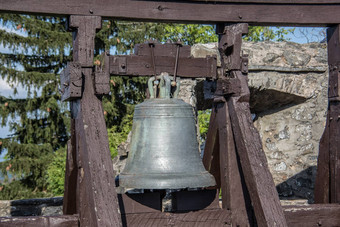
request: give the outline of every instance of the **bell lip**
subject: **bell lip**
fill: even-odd
[[[154,190],[161,189],[183,189],[206,188],[216,186],[216,182],[214,177],[208,172],[204,172],[199,174],[138,174],[127,174],[121,173],[119,176],[119,187],[127,189],[144,189],[149,190],[156,189]]]

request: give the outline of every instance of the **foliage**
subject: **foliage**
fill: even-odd
[[[204,142],[208,132],[209,124],[210,119],[211,111],[209,108],[208,110],[198,111],[198,121],[199,125],[200,137],[201,142]]]

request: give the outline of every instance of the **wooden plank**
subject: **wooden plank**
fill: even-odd
[[[115,75],[144,76],[150,76],[154,74],[153,62],[151,57],[130,55],[131,56],[110,56],[110,74]],[[178,62],[177,75],[181,77],[204,78],[216,78],[217,72],[217,61],[216,57],[210,57],[206,58],[179,58]],[[155,56],[155,62],[156,74],[160,74],[162,72],[167,72],[172,75],[174,71],[175,67],[175,57],[163,56]]]
[[[340,4],[340,1],[338,0],[182,0],[185,1],[199,1],[216,2],[235,3],[255,3],[274,4],[291,4],[289,5],[299,4]]]
[[[326,121],[326,126],[323,134],[320,140],[319,149],[318,161],[317,168],[317,173],[315,182],[314,193],[314,203],[330,203],[330,167],[329,144],[329,113],[328,113]]]
[[[312,205],[292,206],[283,206],[284,214],[286,218],[288,226],[293,227],[305,227],[320,226],[331,227],[340,226],[340,204],[310,204]]]
[[[75,121],[76,143],[77,154],[79,201],[78,201],[80,224],[82,226],[89,226],[93,227],[100,226],[121,226],[121,217],[119,213],[117,194],[115,188],[113,166],[108,145],[108,137],[101,100],[95,94],[93,82],[93,68],[88,66],[93,60],[94,37],[100,18],[93,16],[75,16],[71,17],[72,26],[79,26],[76,30],[74,36],[74,45],[78,46],[79,50],[72,53],[75,55],[72,59],[77,59],[80,64],[86,67],[82,68],[83,82],[83,90],[82,99],[77,101],[72,101],[72,117]]]
[[[237,150],[240,160],[246,183],[252,202],[258,226],[287,226],[278,195],[273,179],[268,167],[266,157],[263,150],[260,136],[253,123],[249,107],[249,102],[242,97],[231,97],[228,101],[228,106]],[[241,85],[243,84],[242,81],[246,81],[247,77],[243,76],[240,72],[236,74],[237,78],[241,80]],[[244,91],[249,88],[243,87]]]
[[[219,202],[219,194],[218,190],[214,189],[213,190],[209,190],[187,191],[183,191],[173,192],[172,195],[172,206],[173,212],[185,212],[206,209],[204,210],[216,209],[220,209]]]
[[[131,214],[123,215],[126,220],[126,226],[131,227],[138,227],[142,226],[140,223],[143,223],[143,226],[152,227],[167,226],[185,227],[196,226],[205,226],[203,227],[212,226],[230,226],[230,211],[219,209],[215,209],[213,210],[204,210],[191,212],[181,213],[167,213],[161,212],[153,213]]]
[[[191,22],[208,23],[226,22],[235,23],[248,23],[252,25],[293,25],[316,26],[324,26],[334,24],[338,24],[340,20],[340,6],[336,3],[332,2],[325,4],[316,4],[312,5],[300,4],[274,4],[252,3],[240,3],[198,2],[184,2],[168,1],[164,2],[154,1],[114,0],[75,0],[71,1],[59,0],[50,1],[46,0],[26,0],[23,4],[22,0],[0,0],[0,12],[48,14],[55,15],[95,15],[110,18],[151,21]]]
[[[330,171],[330,203],[340,203],[340,184],[339,186],[340,178],[340,136],[339,138],[340,132],[340,102],[336,101],[337,102],[330,102],[329,113],[330,120],[329,124],[329,149]]]
[[[253,223],[253,211],[248,191],[246,187],[239,158],[236,153],[236,151],[228,108],[225,102],[216,104],[217,113],[217,117],[219,128],[219,145],[221,181],[222,208],[229,210],[232,212],[231,222],[233,226],[247,226],[251,223]]]
[[[118,194],[119,203],[120,211],[121,214],[140,213],[148,213],[152,212],[161,211],[162,209],[162,202],[161,193],[159,192],[144,192],[146,193],[128,194]]]
[[[55,216],[47,217],[49,216],[41,217],[0,217],[0,226],[3,227],[56,227],[77,227],[79,226],[78,221],[78,215],[64,215],[62,216]]]

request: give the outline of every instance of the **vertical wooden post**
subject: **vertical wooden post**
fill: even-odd
[[[219,145],[220,166],[221,184],[222,206],[223,209],[232,210],[231,222],[232,226],[252,226],[253,221],[252,218],[252,208],[251,203],[244,179],[243,172],[241,167],[239,158],[237,154],[231,124],[227,102],[219,102],[215,104],[214,110],[217,114],[218,129]]]
[[[241,54],[242,35],[247,33],[248,28],[247,24],[234,24],[236,25],[225,26],[223,33],[220,36],[219,49],[222,59],[223,72],[220,79],[227,81],[234,80],[238,81],[240,88],[238,94],[224,86],[217,86],[217,93],[221,94],[225,94],[224,96],[227,100],[229,110],[225,109],[230,115],[232,130],[235,141],[237,154],[239,157],[247,188],[249,192],[251,200],[254,210],[258,226],[265,226],[269,227],[276,226],[287,226],[285,218],[279,199],[273,179],[269,170],[259,134],[253,124],[249,106],[249,96],[250,94],[247,82],[248,62]],[[223,118],[227,119],[227,115],[225,112]]]
[[[73,60],[81,65],[82,79],[82,98],[71,102],[72,126],[74,129],[71,140],[72,147],[69,154],[76,152],[77,178],[77,184],[73,182],[75,178],[70,177],[67,181],[69,186],[65,192],[65,199],[68,207],[76,200],[76,210],[79,212],[80,224],[82,226],[100,227],[105,226],[121,226],[121,218],[119,212],[117,196],[115,189],[113,166],[108,145],[108,137],[103,112],[101,100],[95,95],[93,77],[94,38],[97,30],[101,28],[101,17],[95,16],[70,16],[70,27],[74,29],[73,38]],[[74,190],[75,186],[77,189],[77,200],[71,198],[72,194],[68,190]],[[71,212],[65,206],[63,211]]]
[[[327,29],[329,75],[328,104],[328,111],[325,130],[320,142],[317,176],[315,184],[314,197],[315,195],[315,203],[339,203],[340,201],[340,140],[340,84],[340,78],[339,74],[340,70],[340,27],[338,25]]]

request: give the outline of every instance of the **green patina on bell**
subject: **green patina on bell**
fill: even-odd
[[[199,152],[196,130],[196,124],[192,106],[177,98],[180,82],[178,78],[175,84],[173,80],[172,85],[176,84],[176,89],[173,93],[174,98],[170,98],[171,80],[167,74],[160,75],[159,90],[159,94],[160,98],[155,98],[156,94],[157,81],[155,77],[150,78],[148,84],[151,98],[136,106],[133,121],[132,135],[129,154],[126,165],[119,177],[119,185],[124,188],[129,189],[173,189],[196,188],[202,188],[216,185],[214,177],[206,171],[201,160]]]

